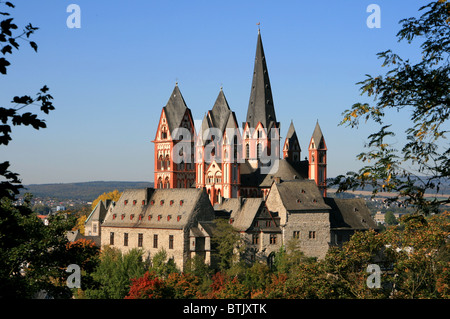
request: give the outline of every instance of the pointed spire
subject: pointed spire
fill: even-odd
[[[312,140],[314,141],[316,148],[319,148],[321,143],[321,141],[323,138],[323,134],[320,127],[318,120],[317,120],[315,128],[312,136]]]
[[[247,117],[246,121],[249,123],[250,127],[255,127],[260,121],[266,129],[277,123],[269,77],[264,52],[260,31],[258,28],[258,33],[257,44],[254,67],[251,92],[248,108]]]
[[[187,106],[179,88],[177,82],[173,91],[164,109],[165,111],[168,124],[171,131],[180,126],[183,117],[186,111]]]

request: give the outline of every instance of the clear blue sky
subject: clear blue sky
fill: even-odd
[[[48,128],[38,131],[25,127],[13,127],[13,142],[0,149],[0,161],[9,160],[12,164],[12,170],[19,173],[24,184],[104,180],[153,181],[153,139],[162,107],[166,104],[177,78],[182,93],[196,120],[201,120],[207,110],[211,109],[222,84],[230,106],[237,116],[239,123],[245,120],[250,90],[257,35],[257,23],[261,22],[261,30],[277,116],[284,137],[292,119],[302,146],[302,157],[306,156],[308,144],[318,118],[328,146],[328,175],[332,177],[359,168],[362,164],[354,159],[363,149],[364,142],[374,126],[370,125],[356,130],[339,126],[342,112],[356,102],[367,101],[367,97],[361,97],[356,82],[364,79],[364,74],[378,75],[384,71],[375,53],[389,49],[408,57],[418,57],[417,46],[397,42],[398,20],[418,15],[418,8],[429,2],[412,0],[278,1],[176,1],[157,1],[43,0],[39,1],[15,0],[16,9],[10,10],[20,28],[29,22],[40,28],[32,38],[39,46],[37,55],[26,43],[11,58],[7,76],[0,77],[0,105],[7,106],[14,95],[35,94],[45,83],[50,89],[56,110],[44,116]],[[81,29],[68,29],[66,7],[73,2],[81,7]],[[368,29],[366,8],[373,2],[381,7],[381,28]],[[391,118],[398,126],[398,140],[402,139],[404,121],[393,113]]]

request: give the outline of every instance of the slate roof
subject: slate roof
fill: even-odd
[[[163,108],[165,113],[170,133],[171,132],[180,126],[185,113],[188,108],[187,107],[184,99],[177,85],[176,85],[167,103]]]
[[[233,221],[232,225],[236,230],[241,231],[245,231],[250,228],[255,217],[262,207],[264,207],[264,200],[261,198],[247,198],[243,199],[237,198],[230,198],[228,199],[223,199],[222,203],[214,205],[214,209],[218,211],[225,211],[230,213],[230,217]]]
[[[237,128],[236,122],[237,123],[235,114],[230,108],[227,101],[225,96],[223,90],[221,89],[215,102],[212,109],[207,112],[204,117],[202,123],[199,135],[202,141],[202,145],[206,145],[207,140],[204,137],[204,133],[207,129],[212,128],[217,128],[221,134],[220,138],[224,136],[224,132],[225,132],[227,128]],[[213,135],[214,132],[210,132],[209,136]]]
[[[256,50],[252,85],[247,114],[246,122],[248,122],[251,128],[255,128],[259,121],[262,125],[269,131],[275,124],[279,128],[279,123],[277,122],[270,83],[268,72],[260,31],[258,31],[257,46]]]
[[[325,203],[331,207],[330,218],[330,226],[332,229],[349,230],[357,230],[378,229],[377,225],[371,216],[368,208],[364,200],[359,198],[351,199],[342,199],[325,197]]]
[[[251,168],[250,164],[243,163],[241,167],[241,186],[248,187],[261,187],[266,188],[271,187],[273,181],[279,178],[283,181],[287,181],[299,179],[299,180],[303,180],[305,176],[303,172],[296,169],[285,159],[277,159],[278,166],[276,163],[268,174],[261,174],[260,168],[254,169]],[[299,169],[303,168],[298,165]]]
[[[136,227],[159,228],[182,229],[190,223],[195,214],[205,221],[214,219],[214,211],[210,203],[208,196],[204,190],[195,188],[177,189],[157,189],[147,188],[145,189],[133,189],[125,190],[113,209],[109,211],[102,226],[129,227]]]
[[[112,201],[110,200],[105,201],[101,200],[97,203],[97,205],[96,206],[88,217],[85,222],[85,224],[89,223],[93,221],[98,221],[102,222],[104,219],[106,215],[108,208]]]
[[[318,148],[320,147],[320,143],[323,137],[323,133],[322,132],[319,124],[317,120],[317,122],[312,136],[312,139],[316,145],[316,148]]]
[[[331,207],[326,204],[316,184],[313,180],[295,180],[293,181],[286,181],[274,184],[272,187],[276,187],[279,193],[284,206],[288,211],[295,212],[317,210],[331,210]]]
[[[290,147],[292,147],[296,142],[299,147],[300,152],[301,150],[300,143],[299,143],[295,128],[292,121],[291,122],[289,128],[286,135],[286,140],[287,140]]]

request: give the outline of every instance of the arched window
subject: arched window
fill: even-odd
[[[246,159],[249,159],[250,157],[250,147],[248,143],[246,145]]]
[[[169,170],[170,168],[170,158],[168,154],[167,154],[165,158],[166,164],[166,169]]]
[[[261,147],[262,149],[261,143],[258,143],[257,146],[257,159],[260,159],[261,157]]]
[[[157,186],[158,184],[157,188],[162,189],[163,188],[163,184],[161,176],[158,180],[158,182]]]
[[[236,135],[234,135],[233,144],[234,142],[233,149],[233,160],[236,161],[237,159],[237,155],[238,139]]]
[[[163,157],[164,156],[160,155],[158,160],[158,164],[156,165],[158,165],[157,169],[162,170],[160,169],[164,169],[164,164]]]
[[[170,182],[168,177],[166,177],[165,180],[164,184],[164,188],[169,189],[170,187]]]

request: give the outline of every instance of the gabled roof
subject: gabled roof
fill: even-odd
[[[187,109],[188,109],[186,105],[185,101],[177,85],[176,85],[167,103],[163,108],[165,112],[166,117],[170,132],[177,128],[181,126],[181,122]]]
[[[325,203],[321,193],[316,184],[313,180],[297,180],[293,181],[285,181],[281,183],[276,183],[271,187],[276,187],[281,198],[283,204],[288,211],[292,212],[296,212],[316,210],[330,210],[331,208]],[[271,197],[272,190],[269,194]]]
[[[241,185],[245,187],[262,187],[266,188],[271,187],[272,183],[278,178],[283,181],[300,180],[305,179],[305,175],[302,166],[302,171],[298,170],[285,159],[277,159],[268,174],[261,174],[260,168],[252,169],[250,165],[247,162],[242,164],[241,169]]]
[[[259,121],[268,130],[275,125],[279,128],[279,123],[277,123],[273,100],[269,77],[260,31],[258,31],[258,35],[256,52],[251,92],[249,102],[246,121],[251,128],[255,128]]]
[[[102,222],[103,221],[105,217],[110,204],[111,204],[111,200],[107,200],[107,201],[100,200],[90,214],[87,219],[86,218],[85,224],[87,224],[93,221],[98,221]]]
[[[237,128],[236,119],[234,112],[230,108],[227,101],[222,89],[221,89],[212,109],[204,116],[201,127],[199,133],[200,140],[202,141],[202,145],[205,145],[207,141],[204,138],[204,133],[207,129],[212,128],[217,128],[221,133],[222,138],[227,128]],[[212,131],[208,136],[214,135]]]
[[[314,141],[316,149],[320,147],[321,140],[323,139],[323,134],[322,132],[319,124],[317,120],[317,122],[312,136],[312,141]]]
[[[216,204],[213,208],[217,211],[225,211],[231,214],[229,218],[233,220],[232,225],[236,230],[241,231],[245,231],[251,227],[252,223],[255,218],[257,214],[264,206],[265,201],[261,198],[247,198],[243,199],[237,198],[230,198],[228,199],[223,199],[223,202],[220,204]]]
[[[331,229],[339,230],[359,230],[376,229],[378,228],[376,222],[372,218],[369,210],[364,200],[360,198],[350,199],[342,199],[325,197],[325,202],[331,207],[330,218],[330,225]]]
[[[214,212],[209,200],[208,196],[203,189],[194,188],[180,189],[135,189],[125,190],[113,209],[107,215],[102,227],[136,227],[182,229],[191,224],[195,214],[197,216],[202,216],[202,220],[206,221],[214,219]]]
[[[291,122],[288,131],[287,131],[285,143],[286,143],[286,140],[289,144],[289,147],[293,147],[294,143],[297,143],[298,147],[299,145],[300,152],[301,150],[300,143],[299,143],[295,128],[292,121]]]

